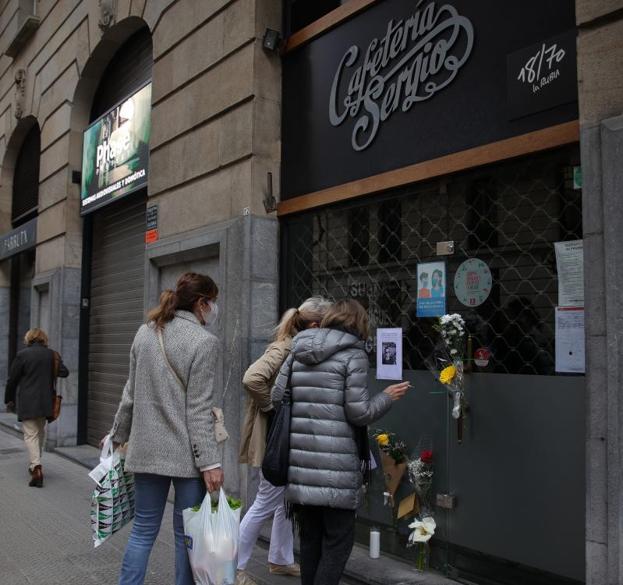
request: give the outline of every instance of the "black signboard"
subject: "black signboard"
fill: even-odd
[[[37,222],[37,217],[33,219],[13,230],[1,236],[0,237],[0,260],[4,259],[36,246]]]
[[[509,113],[511,118],[516,118],[576,101],[577,97],[576,31],[572,30],[564,34],[553,37],[510,54],[507,59],[507,85]]]
[[[507,97],[507,56],[573,29],[575,25],[573,0],[505,2],[502,9],[499,0],[449,0],[445,3],[426,0],[384,0],[285,56],[283,64],[282,195],[284,199],[334,186],[576,119],[578,115],[576,88],[566,101],[544,111],[540,107],[517,119],[510,115]]]

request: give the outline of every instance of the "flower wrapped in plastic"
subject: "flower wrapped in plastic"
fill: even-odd
[[[452,395],[453,400],[452,413],[453,418],[458,419],[464,414],[466,406],[464,390],[464,368],[465,338],[466,332],[465,323],[461,315],[455,313],[441,316],[434,328],[440,335],[439,342],[436,347],[434,357],[429,363],[429,367],[441,384],[448,388]]]
[[[409,461],[407,467],[409,480],[414,487],[418,498],[420,511],[420,516],[430,516],[431,512],[431,507],[429,499],[429,495],[432,485],[434,473],[433,466],[433,451],[428,449],[421,451],[419,458]]]

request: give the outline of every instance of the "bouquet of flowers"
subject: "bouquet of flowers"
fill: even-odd
[[[386,489],[390,499],[392,499],[397,490],[401,480],[406,470],[408,458],[407,455],[407,447],[403,440],[397,440],[395,434],[382,430],[376,430],[373,436],[379,448],[381,456],[381,462],[384,474]]]
[[[418,498],[420,511],[420,516],[430,516],[431,505],[429,499],[429,493],[431,489],[434,474],[433,467],[433,452],[430,450],[423,450],[417,459],[410,461],[407,466],[409,479],[414,488]]]
[[[464,367],[463,363],[465,350],[465,323],[460,314],[449,314],[439,318],[438,322],[434,328],[440,333],[440,339],[435,356],[435,362],[431,367],[439,381],[449,389],[453,397],[452,417],[458,420],[464,415],[466,405],[464,391]]]

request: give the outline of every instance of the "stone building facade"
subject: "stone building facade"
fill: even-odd
[[[153,47],[150,165],[146,206],[158,206],[158,240],[145,245],[143,308],[156,304],[161,289],[171,285],[177,274],[188,268],[211,273],[219,283],[221,312],[219,331],[224,347],[219,374],[225,389],[226,422],[233,436],[224,458],[229,486],[238,492],[237,437],[242,413],[239,381],[243,367],[264,346],[277,313],[277,218],[264,204],[271,172],[278,192],[281,82],[280,59],[261,47],[265,28],[280,29],[282,4],[276,0],[42,0],[34,2],[7,0],[0,8],[0,104],[0,160],[2,164],[0,194],[0,234],[11,234],[22,225],[12,210],[21,193],[13,187],[26,134],[35,126],[40,130],[40,167],[36,210],[36,243],[31,271],[19,273],[29,294],[20,302],[32,325],[49,329],[51,346],[60,351],[71,373],[60,389],[64,397],[62,418],[49,429],[49,446],[74,444],[87,438],[84,426],[88,357],[79,353],[90,300],[84,293],[85,222],[80,213],[80,179],[83,133],[91,121],[98,87],[107,67],[128,39],[141,30],[149,30]],[[16,302],[16,264],[24,254],[7,255],[0,263],[0,379],[6,379],[11,342],[16,347],[24,326],[9,314]],[[125,375],[127,364],[119,363],[119,375]]]
[[[623,584],[623,511],[621,495],[623,489],[621,424],[623,412],[621,397],[623,369],[623,347],[621,343],[621,331],[623,327],[623,270],[620,256],[623,252],[621,194],[623,190],[623,89],[620,82],[623,62],[623,4],[620,0],[576,0],[576,13],[579,30],[578,43],[578,70],[582,159],[584,185],[584,218],[587,360],[587,476],[586,480],[587,494],[587,585]]]

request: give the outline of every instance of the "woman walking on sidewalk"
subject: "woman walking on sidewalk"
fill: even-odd
[[[220,451],[215,438],[212,408],[219,342],[205,327],[215,322],[218,312],[216,301],[218,289],[211,277],[188,272],[178,279],[175,291],[169,290],[161,294],[160,305],[148,314],[148,323],[139,329],[131,349],[129,377],[110,434],[115,444],[128,442],[126,469],[135,473],[135,519],[124,557],[119,581],[119,585],[143,585],[149,557],[160,527],[171,483],[175,488],[174,516],[176,585],[193,585],[194,581],[184,540],[182,510],[201,503],[207,489],[211,492],[218,490],[223,482]]]
[[[320,329],[304,331],[294,338],[292,351],[280,371],[272,395],[273,402],[280,402],[287,387],[291,389],[292,400],[289,467],[286,500],[292,507],[300,528],[302,585],[338,585],[354,543],[355,520],[363,479],[362,470],[369,470],[370,458],[367,425],[382,417],[391,408],[392,402],[402,397],[410,386],[408,382],[392,385],[370,399],[367,387],[368,357],[363,343],[368,336],[368,317],[364,308],[356,301],[348,299],[336,302],[323,319]]]
[[[310,328],[317,328],[331,305],[329,301],[318,296],[305,301],[299,308],[286,311],[275,331],[275,338],[260,358],[248,368],[243,379],[243,385],[248,394],[245,420],[242,431],[240,461],[254,467],[261,467],[266,447],[266,438],[273,407],[271,399],[271,388],[283,363],[290,351],[293,337],[300,331]],[[240,529],[240,543],[238,561],[238,585],[250,585],[255,582],[244,572],[251,555],[263,523],[273,516],[269,555],[269,569],[272,574],[300,576],[300,569],[293,558],[293,533],[291,521],[286,518],[284,500],[285,488],[273,486],[265,479],[260,471],[260,482],[256,499],[243,518]]]
[[[69,373],[58,353],[48,348],[48,338],[45,332],[37,327],[26,332],[24,342],[27,347],[19,352],[11,365],[5,393],[5,404],[8,412],[15,412],[22,423],[23,434],[30,460],[29,469],[31,476],[29,487],[43,487],[43,472],[41,460],[45,439],[46,421],[53,418],[53,411],[56,377],[67,377]]]

